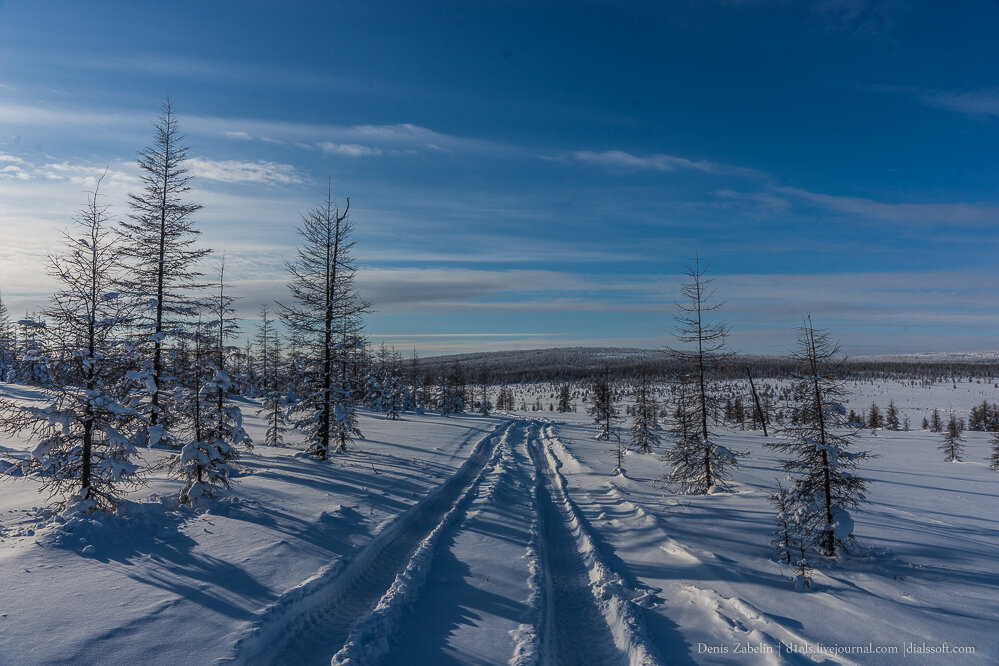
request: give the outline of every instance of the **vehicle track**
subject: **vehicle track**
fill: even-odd
[[[544,443],[539,436],[536,424],[531,430],[528,450],[535,469],[536,480],[535,493],[540,526],[540,557],[545,571],[544,626],[540,632],[542,664],[627,664],[626,656],[616,647],[613,635],[591,587],[590,571],[578,544],[575,532],[578,527],[567,512],[563,488],[555,472],[548,463]]]
[[[386,594],[420,573],[421,566],[414,567],[414,556],[432,549],[441,532],[460,510],[461,506],[474,495],[486,469],[498,450],[501,437],[499,427],[479,441],[471,455],[452,477],[407,511],[381,532],[348,563],[322,573],[306,593],[297,594],[286,603],[278,602],[253,635],[247,637],[237,645],[235,662],[310,665],[330,665],[331,657],[345,646],[355,627],[379,608]],[[509,421],[503,429],[502,437],[506,437],[515,424]]]

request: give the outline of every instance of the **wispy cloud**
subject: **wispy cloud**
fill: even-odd
[[[198,177],[219,182],[232,183],[277,185],[289,185],[307,182],[308,178],[291,165],[265,161],[210,160],[212,159],[194,157],[188,160],[188,166],[192,174]]]
[[[791,208],[791,204],[785,199],[769,192],[742,192],[729,189],[716,190],[715,194],[723,200],[745,206],[755,215],[761,217],[770,217],[784,214]]]
[[[993,88],[989,89],[973,90],[959,92],[954,91],[936,92],[923,92],[918,94],[918,98],[926,105],[939,108],[966,115],[978,117],[999,117],[999,89]]]
[[[764,175],[753,169],[703,160],[693,160],[688,158],[665,154],[637,155],[621,150],[593,151],[580,150],[571,152],[556,159],[572,161],[624,171],[649,170],[669,173],[685,171],[691,171],[715,175],[734,175],[744,177],[759,177]]]
[[[358,157],[379,155],[383,152],[381,149],[374,147],[357,144],[347,144],[331,142],[319,142],[318,147],[325,153],[353,157]]]
[[[228,130],[223,132],[223,135],[228,138],[233,139],[244,141],[252,141],[253,137],[248,133],[244,131],[236,131]]]
[[[906,5],[899,0],[818,0],[812,4],[813,10],[823,21],[828,28],[846,32],[856,37],[877,38],[888,36],[894,31],[899,19],[906,10]]]
[[[833,211],[856,216],[860,218],[886,221],[927,225],[936,224],[989,225],[999,222],[999,206],[992,204],[944,203],[888,203],[865,198],[827,195],[792,187],[774,187],[774,191],[797,198]]]

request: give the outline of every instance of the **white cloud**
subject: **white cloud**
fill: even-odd
[[[383,152],[378,148],[357,144],[347,144],[331,142],[321,142],[316,145],[326,154],[333,154],[351,157],[357,157],[379,155]]]
[[[247,161],[227,160],[219,161],[196,157],[188,160],[188,164],[190,171],[194,176],[219,182],[279,185],[299,184],[308,181],[293,165],[264,161]]]

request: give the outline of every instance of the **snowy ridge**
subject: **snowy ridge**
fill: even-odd
[[[385,528],[348,562],[338,561],[287,592],[262,612],[257,624],[236,642],[231,662],[238,664],[274,663],[329,663],[330,657],[345,643],[353,624],[381,599],[384,588],[378,584],[379,576],[399,570],[397,557],[407,564],[414,550],[422,548],[429,532],[435,532],[442,516],[448,516],[470,491],[495,451],[497,434],[502,425],[498,425],[492,432],[479,440],[470,456],[453,476]]]
[[[385,657],[390,648],[389,637],[396,634],[404,612],[416,597],[425,582],[432,563],[436,548],[443,534],[450,530],[478,493],[486,478],[492,478],[492,482],[485,493],[489,498],[496,486],[495,476],[504,472],[501,460],[503,452],[508,445],[509,433],[513,424],[508,424],[498,445],[493,447],[489,461],[472,482],[454,503],[437,525],[419,544],[406,566],[398,575],[372,611],[354,627],[342,648],[332,657],[331,664],[335,666],[351,663],[369,664],[378,662]],[[490,468],[489,475],[485,474],[486,468]]]
[[[540,430],[540,448],[543,452],[543,462],[547,472],[555,482],[551,490],[552,498],[569,523],[576,547],[588,571],[590,588],[597,605],[612,633],[615,645],[627,658],[627,663],[633,666],[657,664],[640,618],[638,610],[633,600],[640,594],[628,588],[621,577],[610,569],[601,559],[595,542],[567,494],[568,482],[560,470],[562,463],[552,449],[557,446],[564,448],[554,435],[552,427],[548,425]]]

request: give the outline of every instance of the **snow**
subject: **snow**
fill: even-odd
[[[994,663],[998,662],[999,530],[995,521],[999,475],[988,468],[989,433],[966,432],[966,463],[948,464],[938,456],[939,434],[922,431],[864,433],[858,447],[878,454],[856,470],[870,481],[869,502],[862,511],[835,515],[833,530],[858,539],[847,556],[817,566],[810,592],[795,592],[792,570],[775,562],[769,543],[776,519],[767,497],[782,474],[760,431],[722,431],[717,446],[742,453],[725,492],[686,497],[666,492],[659,455],[628,452],[624,472],[613,476],[614,456],[585,414],[507,413],[450,416],[401,414],[397,421],[359,409],[358,420],[366,438],[326,463],[294,455],[303,447],[292,432],[287,447],[258,446],[240,457],[241,470],[229,495],[191,510],[175,500],[182,483],[157,468],[148,473],[148,485],[130,494],[117,515],[91,514],[77,500],[60,513],[50,511],[32,479],[5,477],[0,489],[0,664],[137,663],[294,663],[299,664],[442,663],[759,664],[798,663],[885,664]],[[961,414],[997,393],[991,384],[963,382],[932,385],[863,382],[852,386],[850,409],[893,400],[915,427],[935,407]],[[244,409],[244,428],[255,441],[264,441],[265,417]],[[0,385],[0,394],[27,403],[45,396],[27,387]],[[28,456],[35,443],[0,439],[0,453]],[[139,455],[148,464],[164,463],[172,452],[152,447]],[[972,655],[927,653],[944,644],[975,647]],[[855,653],[863,649],[896,648],[896,654]],[[552,400],[541,386],[522,389]]]

